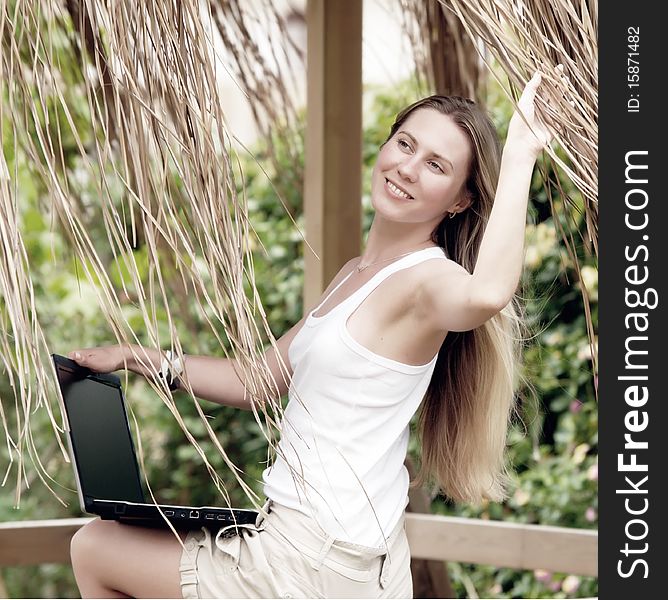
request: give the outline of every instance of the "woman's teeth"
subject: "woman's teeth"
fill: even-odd
[[[397,195],[408,199],[413,199],[413,197],[407,194],[394,185],[393,183],[386,179],[387,184],[390,190]]]

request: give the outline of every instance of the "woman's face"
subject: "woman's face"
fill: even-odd
[[[385,144],[379,154],[372,173],[371,199],[374,209],[390,220],[411,223],[427,222],[436,226],[449,212],[465,210],[470,201],[464,192],[471,159],[471,149],[468,137],[450,117],[432,108],[421,108],[413,112]]]

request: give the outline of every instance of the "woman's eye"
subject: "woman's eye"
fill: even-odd
[[[440,165],[436,162],[432,161],[429,161],[430,166],[434,167],[435,168],[439,171],[443,173],[444,172]]]
[[[410,145],[404,140],[403,139],[399,139],[397,143],[403,149],[410,149]]]

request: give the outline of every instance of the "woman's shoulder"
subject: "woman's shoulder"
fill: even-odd
[[[470,274],[465,268],[455,261],[449,258],[445,254],[428,258],[415,265],[411,270],[415,274],[418,279],[425,281],[429,281],[435,276],[440,276]]]
[[[403,286],[410,286],[423,284],[438,278],[461,275],[469,275],[468,271],[456,262],[443,255],[429,257],[407,268],[401,269],[402,274],[400,277]],[[344,264],[330,282],[328,289],[333,288],[352,272],[361,260],[361,256],[355,256]]]
[[[356,256],[345,263],[339,270],[336,275],[332,278],[327,287],[323,292],[322,297],[324,297],[334,288],[345,278],[352,272],[354,268],[358,265],[361,258],[360,256]]]
[[[349,274],[350,274],[361,261],[361,256],[355,256],[348,261],[342,266],[337,274],[334,278],[332,282],[345,278]]]
[[[425,312],[432,313],[434,309],[441,302],[444,290],[452,290],[465,280],[470,277],[470,273],[460,264],[444,255],[435,259],[429,259],[421,262],[410,269],[410,281],[405,282],[414,290],[413,296],[414,300],[413,306],[416,312],[421,314]]]
[[[443,277],[455,277],[463,275],[469,275],[468,271],[456,262],[450,259],[444,255],[431,256],[409,267],[401,269],[397,274],[402,282],[402,287],[415,290],[436,278],[442,280]],[[360,262],[362,256],[356,256],[345,263],[331,281],[329,287],[333,288],[353,271]]]

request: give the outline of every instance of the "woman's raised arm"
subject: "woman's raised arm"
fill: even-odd
[[[552,135],[535,113],[535,99],[542,77],[537,72],[526,86],[518,102],[518,109],[512,117],[502,155],[499,176],[495,196],[472,273],[453,261],[439,266],[443,273],[425,282],[422,297],[426,314],[430,314],[436,329],[448,331],[464,331],[476,328],[500,311],[510,302],[517,287],[522,272],[527,206],[532,173],[538,153],[550,142]]]
[[[536,73],[526,86],[518,102],[518,108],[510,122],[502,156],[500,173],[494,203],[484,234],[470,284],[478,297],[485,298],[492,308],[500,310],[510,302],[519,282],[522,270],[527,207],[532,173],[538,153],[549,143],[551,136],[545,125],[535,115],[535,96],[541,81],[540,73]]]

